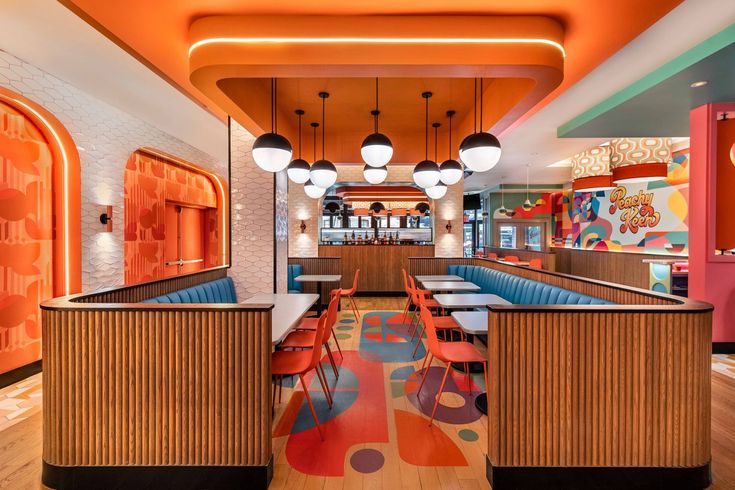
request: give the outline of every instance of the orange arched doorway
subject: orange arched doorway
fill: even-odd
[[[0,270],[0,374],[41,359],[41,322],[39,302],[52,297],[75,293],[81,291],[80,210],[80,171],[79,156],[70,135],[56,118],[42,107],[23,96],[0,87]]]

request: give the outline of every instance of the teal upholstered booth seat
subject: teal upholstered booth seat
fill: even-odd
[[[299,264],[288,264],[288,293],[303,293],[303,283],[297,282],[296,283],[295,278],[303,274],[303,266]]]
[[[224,278],[219,279],[169,293],[142,301],[144,303],[237,303],[237,298],[235,288],[233,281],[229,276]]]
[[[480,292],[490,294],[495,294],[514,304],[532,304],[583,305],[587,304],[596,305],[611,304],[610,302],[597,298],[555,286],[486,267],[470,265],[449,265],[448,274],[461,276],[467,281],[474,283],[482,288]]]

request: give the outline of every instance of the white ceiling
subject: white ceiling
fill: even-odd
[[[83,91],[131,115],[136,117],[224,162],[227,162],[227,129],[225,124],[203,109],[55,0],[0,0],[0,48],[65,81]]]
[[[603,141],[602,139],[560,139],[555,136],[557,128],[598,103],[602,101],[735,22],[735,0],[686,0],[667,15],[530,118],[500,137],[503,153],[501,161],[496,168],[488,172],[471,176],[465,183],[466,191],[475,191],[496,185],[502,180],[506,183],[525,183],[526,165],[531,164],[530,183],[561,183],[569,181],[571,173],[569,167],[548,168],[549,165],[569,157],[578,152]]]

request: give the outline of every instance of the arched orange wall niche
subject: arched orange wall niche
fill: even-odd
[[[57,296],[72,294],[81,291],[81,248],[80,165],[78,152],[70,134],[54,116],[38,104],[18,94],[0,87],[0,196],[0,337],[0,374],[40,359],[41,355],[41,324],[39,302]]]
[[[124,236],[125,284],[133,284],[179,274],[229,264],[229,195],[223,178],[198,166],[174,156],[152,148],[142,148],[131,154],[126,165],[124,179]],[[202,232],[196,236],[188,236],[186,240],[180,242],[183,246],[196,249],[202,254],[203,262],[178,266],[170,265],[172,243],[174,256],[180,256],[182,251],[176,251],[175,233],[178,216],[172,214],[173,207],[180,209],[182,221]]]

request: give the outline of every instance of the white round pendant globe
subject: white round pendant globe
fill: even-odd
[[[287,175],[289,179],[293,182],[297,184],[303,184],[309,179],[310,175],[310,168],[309,163],[302,159],[296,159],[289,163],[287,170]]]
[[[439,166],[434,162],[430,160],[425,160],[418,163],[413,171],[413,179],[416,185],[425,189],[435,186],[440,182],[440,173]]]
[[[459,154],[461,160],[467,168],[474,172],[485,172],[495,167],[499,161],[501,154],[501,150],[499,147],[489,146],[483,147],[475,147],[464,150],[460,149]]]
[[[437,200],[442,198],[446,195],[447,191],[447,186],[442,183],[438,183],[436,186],[430,187],[425,190],[426,194],[429,198]]]
[[[365,165],[364,168],[363,173],[366,181],[371,184],[380,184],[384,182],[387,176],[388,172],[387,167],[373,167],[369,165]]]
[[[462,179],[464,171],[460,163],[454,160],[447,160],[440,165],[440,181],[447,185],[452,185],[458,183]]]
[[[326,193],[326,188],[321,187],[315,184],[311,180],[307,180],[307,181],[304,185],[304,190],[308,197],[315,199],[322,197]]]
[[[264,148],[254,148],[252,151],[253,158],[256,164],[262,169],[271,172],[278,172],[286,168],[291,160],[292,152],[283,149],[263,147]]]
[[[334,185],[337,179],[337,170],[333,163],[327,160],[319,160],[313,164],[310,170],[310,180],[316,185],[325,189],[326,189]]]
[[[365,138],[361,147],[361,155],[365,163],[373,167],[381,167],[387,165],[392,157],[393,153],[393,147],[388,137],[380,133],[373,133]]]

